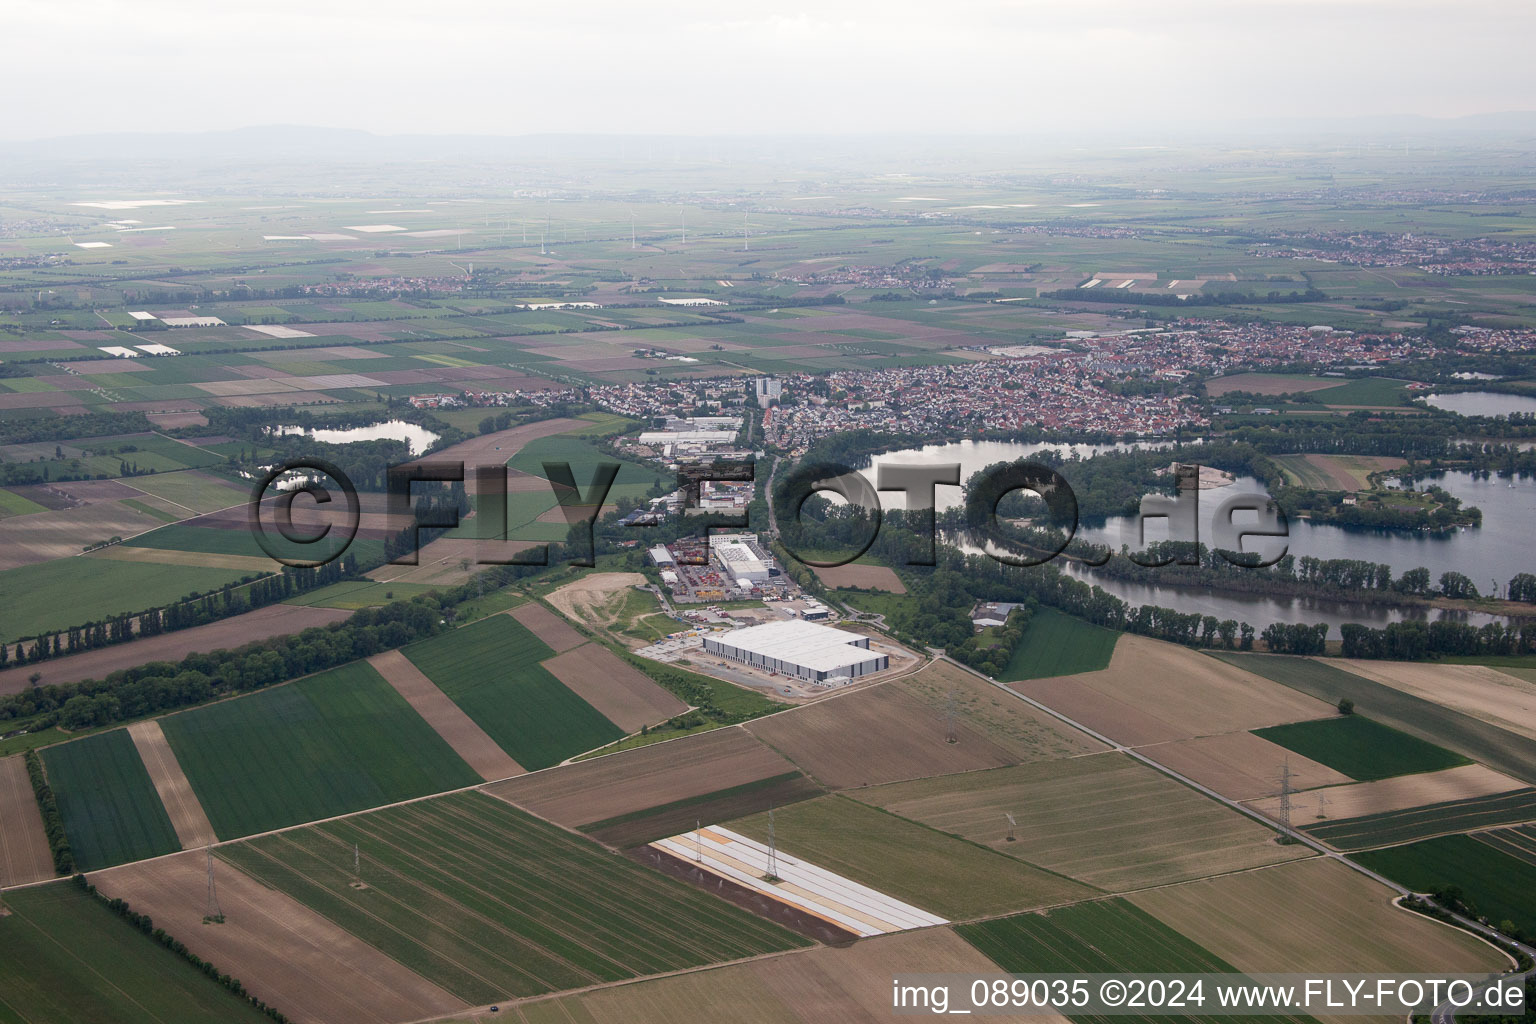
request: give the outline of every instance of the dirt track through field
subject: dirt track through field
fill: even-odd
[[[51,853],[23,758],[19,756],[0,759],[0,833],[0,887],[43,880],[54,876]]]
[[[513,609],[508,613],[537,636],[544,643],[558,653],[564,652],[585,642],[585,638],[563,619],[540,604],[530,602]]]
[[[169,745],[157,719],[130,724],[127,731],[130,735],[172,823],[183,849],[192,850],[216,843],[216,835],[184,772]]]
[[[289,897],[264,886],[227,863],[218,861],[215,871],[219,905],[226,919],[223,925],[204,924],[206,882],[205,861],[202,852],[191,852],[95,873],[89,879],[110,897],[123,899],[185,943],[192,952],[240,978],[248,990],[295,1020],[322,1024],[390,1024],[464,1010],[465,1003]]]
[[[397,649],[369,657],[368,661],[445,741],[487,782],[524,774],[525,770],[492,740],[490,736]]]
[[[687,710],[687,706],[648,677],[598,644],[588,643],[542,662],[543,667],[604,716],[627,733],[633,733],[645,726],[658,724]]]

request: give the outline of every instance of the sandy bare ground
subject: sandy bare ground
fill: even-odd
[[[1014,742],[985,725],[972,723],[960,710],[958,695],[953,744],[942,698],[932,704],[918,694],[891,683],[835,697],[748,724],[745,728],[796,763],[808,774],[830,788],[843,789],[995,768],[1043,758],[1081,753],[1099,746],[1087,737],[1055,725],[1051,719],[1020,704],[1019,723],[1037,742]],[[1080,747],[1073,741],[1078,736],[1084,741]]]
[[[1171,769],[1233,800],[1253,800],[1280,794],[1280,765],[1289,763],[1293,789],[1309,789],[1351,783],[1350,777],[1248,732],[1175,741],[1140,748],[1140,752]]]
[[[192,850],[210,845],[217,841],[212,827],[186,776],[169,745],[157,720],[135,722],[128,726],[128,731],[169,816],[183,849]]]
[[[882,566],[849,564],[842,566],[826,568],[822,567],[814,568],[814,572],[824,585],[834,588],[857,588],[887,591],[896,594],[906,594],[907,590],[897,575],[890,567]]]
[[[7,569],[80,554],[85,546],[119,536],[125,539],[165,525],[159,518],[116,502],[103,502],[76,507],[42,512],[0,520],[0,569]]]
[[[371,656],[368,661],[446,742],[485,780],[494,781],[524,774],[525,770],[500,748],[492,738],[397,649]]]
[[[638,573],[591,573],[550,593],[546,599],[551,605],[573,620],[598,628],[607,623],[601,619],[601,611],[619,594],[627,588],[646,583],[645,577]]]
[[[1336,715],[1333,706],[1184,647],[1126,634],[1117,643],[1108,669],[1074,676],[1014,683],[1011,687],[1126,745],[1139,745],[1249,730],[1266,726]]]
[[[0,886],[8,886],[48,879],[55,875],[49,846],[23,758],[19,755],[0,759],[0,847]]]
[[[586,638],[557,615],[537,603],[529,602],[513,609],[508,613],[556,652],[563,652],[586,642]]]
[[[570,689],[626,733],[638,732],[642,726],[658,724],[687,710],[687,705],[645,675],[598,644],[587,643],[540,663]]]
[[[1292,795],[1292,822],[1299,826],[1318,823],[1320,813],[1330,819],[1341,819],[1407,809],[1437,803],[1489,795],[1524,788],[1526,784],[1478,764],[1472,764],[1439,771],[1330,787]],[[1272,817],[1279,815],[1279,797],[1249,801],[1249,805]]]
[[[1485,666],[1444,664],[1427,664],[1364,660],[1325,660],[1353,673],[1457,710],[1476,718],[1531,738],[1536,738],[1536,683]]]
[[[560,824],[573,827],[778,776],[794,771],[793,765],[738,726],[733,726],[567,765],[486,787],[485,792]]]
[[[235,570],[250,573],[271,572],[281,567],[274,559],[261,556],[251,556],[116,545],[92,553],[89,557],[143,563],[164,564]]]
[[[1395,908],[1391,903],[1393,891],[1330,859],[1316,858],[1269,868],[1202,880],[1134,894],[1131,901],[1245,972],[1376,972],[1483,971],[1503,968],[1508,962],[1491,947],[1464,932]]]
[[[0,671],[0,694],[16,693],[28,688],[27,677],[33,672],[41,673],[40,683],[44,685],[104,678],[113,671],[156,661],[177,662],[190,653],[235,648],[249,642],[274,636],[285,635],[343,620],[352,615],[349,610],[279,604],[269,606],[214,623],[136,640],[127,643],[52,659],[28,666]]]
[[[224,862],[216,862],[218,901],[227,921],[222,925],[202,924],[206,908],[206,860],[201,850],[94,873],[89,880],[110,897],[121,898],[181,940],[193,953],[240,978],[248,990],[297,1021],[343,1024],[387,1024],[446,1014],[465,1008],[465,1003],[287,896],[264,886]]]

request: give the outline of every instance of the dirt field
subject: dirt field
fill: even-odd
[[[948,928],[934,928],[862,940],[847,948],[819,948],[722,968],[608,988],[581,995],[512,1007],[512,1020],[535,1024],[576,1021],[594,1024],[678,1024],[685,1021],[729,1021],[744,1024],[820,1024],[833,1019],[861,1024],[890,1019],[891,977],[920,965],[923,971],[969,974],[996,972],[995,964]],[[1030,1018],[1044,1024],[1063,1024],[1064,1018],[1045,1015]]]
[[[567,765],[486,787],[485,792],[559,824],[574,827],[790,773],[794,766],[739,727],[729,727]]]
[[[455,751],[475,771],[489,782],[524,774],[525,770],[493,741],[490,736],[398,650],[391,650],[366,659],[379,673]]]
[[[616,608],[622,605],[626,589],[646,582],[645,577],[638,573],[591,573],[550,593],[546,599],[550,604],[571,619],[593,628],[601,628],[612,623]]]
[[[1123,635],[1117,643],[1108,669],[1097,672],[1010,684],[1015,689],[1126,745],[1140,745],[1248,730],[1259,727],[1330,716],[1337,712],[1329,704],[1185,648],[1133,635]]]
[[[1505,792],[1526,787],[1523,783],[1476,763],[1444,770],[1331,787],[1311,792],[1292,794],[1292,822],[1298,826],[1316,824],[1321,820],[1320,813],[1330,819],[1344,819]],[[1273,818],[1279,814],[1279,797],[1250,801],[1250,805]],[[1324,797],[1327,805],[1319,804]]]
[[[214,831],[199,801],[156,720],[149,720],[128,725],[128,731],[171,821],[183,849],[190,850],[208,846],[217,841]]]
[[[1491,947],[1463,932],[1393,907],[1390,889],[1328,858],[1315,859],[1147,891],[1129,897],[1131,901],[1243,971],[1278,972],[1373,972],[1480,971],[1503,968],[1508,962]]]
[[[519,606],[508,613],[531,631],[548,646],[557,652],[563,652],[586,642],[586,638],[558,616],[539,604],[530,602]]]
[[[296,1021],[386,1024],[451,1013],[467,1005],[289,897],[261,885],[225,862],[217,862],[216,877],[219,905],[227,920],[223,925],[204,925],[206,881],[205,855],[199,850],[95,873],[89,879],[110,897],[121,898],[181,940],[197,955],[238,976],[247,989]]]
[[[478,494],[474,467],[503,465],[529,441],[561,433],[572,428],[590,425],[585,421],[566,418],[557,418],[525,424],[505,431],[499,431],[475,437],[432,454],[431,461],[464,461],[466,470],[465,486],[470,494]]]
[[[92,504],[0,520],[0,570],[79,554],[84,546],[116,536],[127,538],[165,525],[158,518],[116,502],[102,502]]]
[[[74,682],[90,678],[101,679],[113,671],[154,661],[177,662],[190,653],[235,648],[245,643],[274,636],[296,633],[305,629],[343,620],[352,613],[346,610],[278,604],[266,607],[214,623],[136,640],[122,644],[52,659],[34,665],[0,671],[0,694],[18,693],[28,687],[27,677],[34,671],[41,673],[43,684]]]
[[[1107,749],[1102,743],[1019,700],[958,666],[942,661],[934,661],[915,674],[904,677],[889,684],[906,691],[940,713],[944,712],[952,695],[958,719],[1015,754],[1021,762],[1065,757]]]
[[[1348,382],[1343,379],[1307,378],[1279,375],[1245,373],[1217,378],[1206,382],[1207,393],[1214,398],[1233,391],[1240,391],[1265,395],[1277,395],[1291,393],[1309,393],[1340,386]]]
[[[1161,764],[1231,799],[1251,801],[1280,793],[1280,766],[1289,762],[1293,789],[1303,790],[1352,782],[1344,774],[1247,732],[1177,741],[1140,748],[1141,752]]]
[[[1114,893],[1238,870],[1312,855],[1306,847],[1277,845],[1274,832],[1123,755],[1113,752],[848,792],[847,795]],[[1008,842],[1008,812],[1017,820],[1016,841]]]
[[[1338,490],[1356,491],[1370,487],[1369,475],[1378,471],[1398,468],[1407,464],[1404,459],[1384,456],[1330,455],[1310,454],[1281,456],[1276,458],[1283,468],[1297,477],[1301,486]]]
[[[907,590],[895,572],[887,566],[849,564],[842,566],[827,568],[819,567],[812,569],[825,586],[836,588],[855,588],[885,591],[896,594],[907,594]]]
[[[1030,740],[1004,742],[995,721],[987,726],[974,725],[957,709],[953,743],[948,742],[948,729],[943,697],[933,704],[896,685],[888,684],[835,697],[747,725],[746,729],[792,760],[810,775],[831,788],[844,789],[985,769],[1083,752],[1095,745],[1084,736],[1080,745],[1071,733],[1021,703],[1014,727]]]
[[[543,666],[570,689],[626,733],[638,732],[642,726],[655,725],[687,710],[687,705],[645,675],[598,644],[588,643],[542,662]]]
[[[0,821],[5,824],[0,830],[0,886],[8,886],[43,880],[54,877],[53,863],[42,821],[23,759],[20,755],[0,759]]]
[[[1468,715],[1531,738],[1536,738],[1536,683],[1485,666],[1357,660],[1326,660],[1331,664],[1378,682],[1460,711]]]

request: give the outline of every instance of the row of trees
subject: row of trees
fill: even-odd
[[[1399,660],[1419,660],[1438,656],[1501,655],[1536,653],[1536,620],[1507,624],[1495,621],[1479,627],[1467,623],[1442,620],[1431,622],[1411,620],[1376,628],[1351,623],[1341,626],[1342,654],[1346,657]]]
[[[36,751],[30,749],[25,752],[24,759],[36,802],[40,811],[56,872],[62,875],[74,870],[75,863],[72,851],[56,800],[49,784],[40,758]]]

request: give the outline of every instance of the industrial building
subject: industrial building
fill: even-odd
[[[711,556],[722,572],[744,590],[750,590],[752,585],[768,581],[772,574],[770,561],[750,541],[750,535],[740,534],[731,535],[717,534],[711,538]]]
[[[796,619],[790,619],[703,637],[706,652],[741,662],[766,671],[794,677],[825,685],[836,685],[886,669],[889,665],[889,656],[870,651],[870,637]]]

